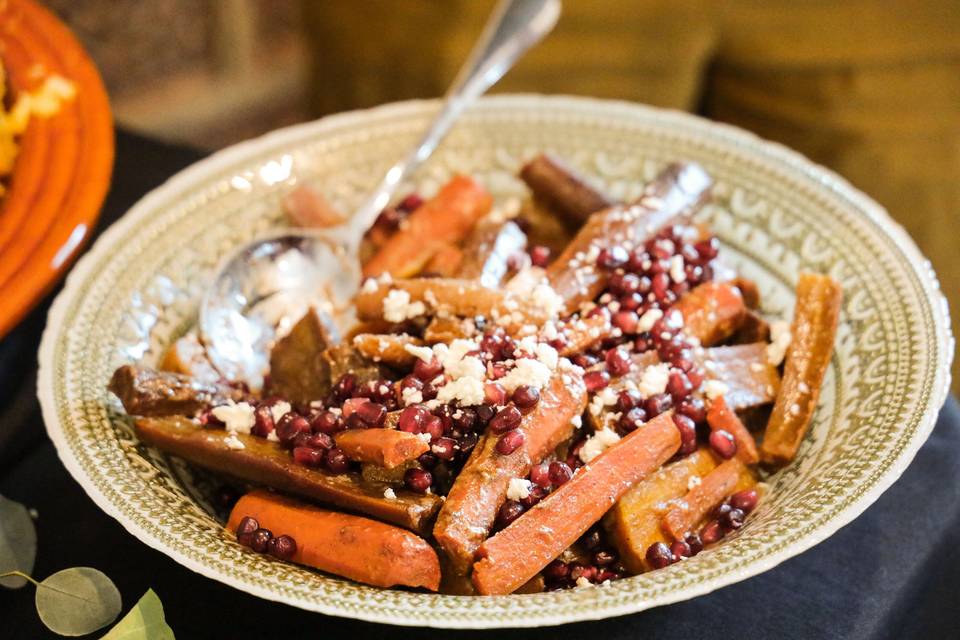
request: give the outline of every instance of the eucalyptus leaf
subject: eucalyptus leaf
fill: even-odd
[[[0,496],[0,573],[19,571],[26,574],[32,574],[36,557],[37,541],[35,527],[27,509],[24,505]],[[13,589],[24,587],[27,582],[24,578],[17,576],[0,577],[0,586]]]
[[[51,630],[61,635],[70,636],[85,635],[104,627],[114,621],[122,610],[121,596],[113,582],[103,572],[87,567],[76,567],[60,571],[43,580],[37,587],[35,602],[40,619]]]
[[[174,633],[165,621],[163,607],[159,598],[153,590],[149,589],[139,601],[124,618],[105,635],[101,640],[175,640]]]

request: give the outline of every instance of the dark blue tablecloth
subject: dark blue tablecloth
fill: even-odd
[[[953,399],[947,401],[933,434],[902,478],[858,519],[815,548],[762,575],[695,600],[616,619],[535,630],[464,632],[397,628],[326,617],[263,601],[194,574],[143,544],[98,510],[63,468],[45,435],[35,393],[35,355],[46,314],[46,302],[0,344],[0,493],[38,510],[39,549],[35,575],[41,578],[68,566],[91,566],[106,572],[120,588],[126,610],[150,587],[156,591],[165,605],[167,620],[180,639],[199,638],[443,638],[487,636],[501,638],[657,638],[690,640],[700,638],[960,638],[960,410]],[[191,150],[175,148],[120,133],[113,187],[99,229],[120,216],[138,197],[199,155]],[[38,620],[33,605],[32,587],[13,592],[0,589],[0,638],[41,638],[50,636]]]

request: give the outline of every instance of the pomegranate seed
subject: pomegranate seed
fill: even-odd
[[[325,463],[325,467],[330,473],[337,474],[341,474],[347,472],[349,469],[349,460],[346,455],[341,449],[334,447],[327,452]]]
[[[680,414],[673,414],[672,419],[680,434],[681,440],[680,455],[688,455],[697,449],[697,437],[695,423],[687,416]]]
[[[636,352],[643,353],[651,350],[654,346],[654,340],[652,334],[646,332],[639,335],[634,342],[634,348]]]
[[[430,383],[424,383],[424,384],[421,390],[421,394],[424,401],[427,401],[435,399],[437,395],[437,389]]]
[[[488,428],[492,433],[499,434],[505,433],[518,427],[522,420],[522,415],[515,405],[509,404],[502,409],[489,421]]]
[[[382,427],[385,421],[387,413],[386,407],[382,404],[369,401],[359,406],[356,410],[356,414],[368,427]]]
[[[752,489],[748,489],[733,494],[730,499],[730,503],[732,507],[740,510],[747,514],[753,511],[758,502],[759,496],[756,490]]]
[[[513,500],[506,500],[499,509],[496,516],[495,524],[496,528],[500,529],[505,528],[522,515],[525,509],[520,502]]]
[[[597,266],[603,269],[612,271],[625,265],[628,261],[630,256],[624,248],[620,246],[612,246],[614,247],[605,248],[600,251],[597,258]]]
[[[605,360],[608,371],[613,375],[620,376],[625,375],[630,369],[632,364],[628,352],[623,349],[617,348],[606,351]]]
[[[513,429],[501,435],[496,445],[496,451],[502,455],[508,455],[514,452],[524,443],[525,439],[524,433],[517,429]]]
[[[369,427],[361,418],[357,413],[353,413],[345,419],[345,426],[347,430],[354,429],[365,429]]]
[[[548,474],[551,484],[555,487],[559,487],[571,479],[573,475],[573,472],[569,466],[564,462],[558,461],[550,462]]]
[[[669,259],[674,253],[676,248],[672,240],[664,239],[655,239],[652,243],[648,243],[647,250],[654,259]]]
[[[693,389],[692,385],[686,375],[682,371],[674,370],[670,372],[668,379],[667,391],[671,396],[674,402],[677,403],[689,396]]]
[[[321,449],[331,449],[334,445],[334,441],[332,437],[324,433],[315,433],[307,437],[306,442],[306,446]]]
[[[584,374],[583,379],[585,385],[588,392],[594,393],[601,390],[609,385],[610,379],[610,375],[605,371],[591,371]]]
[[[699,284],[703,279],[704,269],[699,265],[687,263],[684,268],[685,277],[687,282],[693,285]]]
[[[293,449],[293,458],[296,463],[311,468],[318,468],[323,464],[324,458],[324,450],[305,446],[299,446]]]
[[[342,414],[344,418],[348,418],[356,412],[356,411],[361,405],[369,402],[369,400],[365,398],[352,398],[345,401],[342,406]]]
[[[648,397],[644,403],[644,408],[649,419],[653,418],[668,410],[672,407],[672,399],[670,395],[666,393],[660,393]]]
[[[547,489],[534,484],[531,488],[528,496],[520,500],[521,504],[527,509],[531,508],[542,500],[548,493]]]
[[[601,316],[605,316],[608,320],[610,317],[610,311],[608,307],[604,305],[594,307],[587,313],[586,317],[591,318]]]
[[[703,548],[703,543],[700,536],[696,533],[688,533],[684,539],[684,541],[687,545],[692,555],[697,555]]]
[[[737,445],[735,440],[729,432],[721,429],[711,432],[709,438],[709,444],[713,452],[723,459],[729,459],[735,456],[737,451]]]
[[[733,508],[719,517],[719,522],[723,529],[729,531],[739,529],[744,524],[745,514],[741,509]]]
[[[715,508],[713,513],[714,517],[718,519],[722,516],[730,511],[733,507],[728,502],[724,502]]]
[[[273,536],[271,531],[267,529],[259,528],[251,534],[250,541],[250,548],[259,553],[263,553],[267,550],[269,543]]]
[[[619,420],[618,425],[624,433],[629,433],[635,430],[645,422],[647,417],[645,411],[640,407],[635,407],[622,414]]]
[[[618,393],[616,404],[615,406],[617,411],[624,413],[632,409],[642,403],[642,398],[638,392],[633,390],[623,390]]]
[[[407,407],[401,412],[398,421],[398,430],[411,433],[422,433],[424,429],[424,425],[431,416],[428,409],[422,405],[415,404]]]
[[[406,471],[404,475],[404,483],[407,488],[414,492],[424,494],[430,488],[433,479],[431,473],[425,470],[416,468],[411,468]]]
[[[465,461],[478,442],[478,437],[476,433],[470,432],[472,433],[465,434],[459,441],[459,448],[460,458]]]
[[[268,544],[268,552],[272,555],[282,560],[290,560],[296,552],[297,548],[295,540],[290,535],[282,535],[270,540]]]
[[[670,548],[674,561],[677,561],[683,558],[691,557],[693,555],[690,546],[684,541],[678,540],[673,542]]]
[[[614,327],[618,328],[625,334],[631,334],[635,333],[639,322],[639,318],[636,312],[632,310],[621,310],[613,314],[611,321]]]
[[[564,580],[570,575],[570,569],[568,564],[559,560],[554,560],[543,569],[543,575],[548,580],[559,582]]]
[[[471,408],[462,408],[457,411],[452,416],[454,427],[458,430],[465,433],[470,431],[475,427],[477,420],[477,413]]]
[[[521,385],[515,389],[512,396],[512,400],[515,405],[521,409],[531,409],[539,403],[540,399],[540,392],[539,388],[526,385]]]
[[[704,381],[705,377],[703,370],[698,367],[691,367],[686,373],[686,374],[694,389],[699,389]]]
[[[724,533],[720,523],[716,520],[712,520],[704,526],[699,535],[703,545],[706,546],[717,542],[724,537]]]
[[[702,423],[706,417],[706,410],[704,402],[701,398],[695,397],[687,397],[679,404],[677,410],[679,413],[688,417],[696,423]]]
[[[255,423],[251,431],[253,435],[265,438],[273,431],[275,426],[270,406],[262,404],[255,409],[254,413]]]
[[[638,293],[633,293],[620,297],[618,300],[621,312],[626,311],[637,311],[643,304],[643,297]],[[633,333],[635,330],[635,325],[628,331],[621,326],[617,325],[625,332]]]
[[[587,531],[581,539],[582,544],[591,551],[599,548],[602,542],[602,537],[598,527],[593,527]]]
[[[603,567],[613,564],[616,560],[616,556],[611,552],[607,550],[599,550],[593,553],[592,559],[594,566]]]
[[[343,426],[339,416],[329,411],[325,411],[317,414],[311,419],[310,426],[312,431],[319,433],[332,434],[342,430]]]
[[[599,362],[598,358],[592,355],[584,353],[574,355],[571,359],[573,363],[582,368],[587,369],[593,366]]]
[[[456,447],[457,443],[454,439],[447,437],[439,437],[436,442],[431,445],[431,450],[439,459],[448,461],[453,460],[456,454]]]
[[[431,441],[434,442],[443,435],[444,431],[443,422],[439,417],[431,415],[425,422],[423,426],[423,433],[428,433],[431,437]]]
[[[493,382],[487,382],[484,386],[484,402],[491,405],[501,406],[506,404],[507,398],[507,393],[501,384]]]
[[[420,207],[424,201],[420,195],[416,193],[411,193],[404,198],[397,206],[404,211],[411,212]]]
[[[659,569],[667,566],[673,562],[673,555],[670,548],[663,542],[656,542],[646,549],[645,557],[648,564],[655,569]]]
[[[716,237],[711,237],[695,244],[694,247],[698,254],[701,262],[706,262],[716,258],[719,252],[719,242]]]
[[[495,415],[497,413],[497,409],[493,405],[487,404],[482,404],[476,408],[476,412],[480,427],[486,426]]]
[[[404,213],[393,207],[385,207],[380,213],[374,223],[374,226],[387,230],[392,230],[398,228],[401,222],[405,216]]]
[[[670,277],[665,273],[658,273],[651,279],[651,290],[656,299],[661,303],[666,302],[668,298],[670,283]]]
[[[684,264],[695,264],[700,261],[700,257],[699,253],[693,245],[686,243],[684,243],[680,249],[679,253],[684,259]]]
[[[640,287],[640,278],[636,275],[631,273],[623,274],[616,273],[611,277],[609,285],[610,290],[619,296],[628,295],[639,291]]]
[[[542,463],[532,467],[529,476],[530,481],[534,484],[543,488],[550,488],[552,485],[549,472],[550,465],[546,463]]]
[[[285,445],[291,444],[298,434],[310,432],[311,428],[310,425],[305,418],[293,412],[287,412],[277,423],[275,428],[276,434],[280,442]]]
[[[333,393],[336,398],[342,402],[352,397],[357,385],[357,377],[349,373],[342,376],[335,384],[333,388]]]
[[[573,563],[570,567],[570,579],[575,582],[582,577],[591,582],[595,580],[598,572],[596,568],[588,565],[584,565],[580,563]]]
[[[237,539],[239,543],[246,546],[250,546],[252,534],[260,528],[258,521],[250,516],[244,516],[238,525],[236,532]]]
[[[425,382],[432,380],[443,372],[443,367],[436,358],[432,358],[429,363],[417,357],[413,370],[413,375]]]
[[[636,249],[631,254],[627,267],[630,271],[638,274],[645,271],[644,266],[650,259],[650,255],[641,249]]]
[[[540,245],[532,247],[529,253],[532,265],[538,267],[544,268],[547,267],[550,261],[551,251],[548,247]]]
[[[420,465],[426,469],[431,470],[439,463],[439,459],[434,453],[430,452],[425,452],[419,456],[417,460]]]

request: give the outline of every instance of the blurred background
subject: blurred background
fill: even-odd
[[[501,82],[494,90],[580,94],[623,99],[690,111],[737,125],[786,144],[831,167],[886,206],[931,258],[955,310],[960,308],[960,8],[957,0],[567,0],[557,29]],[[160,138],[210,150],[290,123],[394,100],[441,95],[493,6],[493,0],[47,0],[47,4],[71,25],[99,65],[111,93],[118,124]],[[959,312],[954,312],[954,333],[960,334]]]

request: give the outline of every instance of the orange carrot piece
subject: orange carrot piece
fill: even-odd
[[[682,312],[684,320],[684,330],[686,334],[699,340],[702,346],[711,346],[719,343],[734,333],[743,320],[746,310],[743,298],[738,288],[729,282],[706,282],[696,287],[683,296],[673,308]]]
[[[422,346],[424,341],[407,334],[381,333],[359,333],[352,338],[354,348],[363,356],[378,363],[382,363],[395,368],[405,369],[414,365],[417,357],[405,349],[407,345]]]
[[[262,528],[268,529],[276,536],[287,535],[294,539],[297,547],[290,561],[367,584],[380,587],[404,586],[423,587],[435,592],[439,587],[440,567],[436,553],[425,540],[406,530],[366,518],[327,510],[262,490],[256,490],[241,497],[232,510],[227,526],[228,530],[235,533],[243,517],[253,517]]]
[[[454,243],[448,243],[441,246],[427,263],[423,270],[423,274],[430,274],[431,277],[451,277],[457,274],[464,257],[463,251]]]
[[[707,379],[720,381],[728,388],[724,395],[726,404],[733,412],[774,402],[781,384],[778,369],[767,361],[766,350],[766,343],[706,348],[699,364],[704,367]]]
[[[565,323],[561,328],[561,332],[565,335],[566,342],[560,351],[560,355],[569,356],[582,352],[609,335],[611,325],[607,314],[598,314],[591,317],[582,318]]]
[[[390,469],[415,459],[430,449],[429,444],[415,434],[384,428],[371,428],[369,429],[352,429],[335,434],[335,443],[350,459],[365,463],[369,463]]]
[[[435,196],[416,209],[406,220],[401,229],[388,239],[374,256],[364,265],[363,272],[366,277],[389,273],[394,277],[409,277],[419,272],[435,253],[448,243],[457,243],[465,238],[477,221],[490,211],[493,201],[491,195],[477,182],[470,177],[459,175],[447,182]]]
[[[783,381],[770,418],[761,447],[762,461],[772,464],[785,464],[793,459],[810,425],[833,350],[839,319],[842,297],[841,285],[827,276],[802,272],[798,281],[795,311],[792,329],[792,339],[786,354]]]
[[[759,459],[756,443],[752,435],[733,410],[728,407],[722,395],[711,401],[707,414],[707,421],[711,431],[723,430],[732,435],[737,446],[736,456],[746,464],[756,464]]]
[[[478,592],[485,595],[510,594],[530,579],[572,544],[614,504],[632,486],[659,468],[680,448],[680,437],[670,414],[662,414],[613,445],[580,470],[567,482],[504,529],[483,543],[478,551],[472,579]]]
[[[676,540],[682,540],[708,513],[722,502],[724,498],[733,492],[746,468],[742,461],[737,458],[733,458],[722,463],[703,478],[700,484],[689,491],[679,505],[673,506],[663,518],[662,525],[664,531]]]
[[[527,184],[534,196],[560,215],[573,225],[580,226],[593,213],[612,206],[615,202],[588,183],[586,179],[558,158],[550,154],[540,154],[525,164],[519,171],[519,177]]]
[[[571,420],[582,413],[586,403],[587,393],[579,376],[570,376],[566,383],[563,375],[558,373],[541,392],[541,398],[535,409],[523,417],[519,427],[525,437],[524,444],[509,456],[496,453],[497,435],[487,435],[475,448],[463,469],[456,479],[438,515],[433,535],[447,555],[454,570],[464,574],[468,571],[476,550],[488,535],[494,523],[498,510],[505,500],[510,480],[527,475],[533,465],[542,460],[571,435],[573,428]]]

